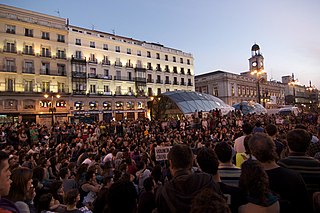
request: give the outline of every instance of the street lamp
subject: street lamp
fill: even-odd
[[[293,77],[292,79],[288,84],[288,85],[293,87],[293,99],[294,97],[293,102],[294,106],[296,103],[296,95],[295,86],[296,84],[297,86],[298,82],[296,79],[295,81]]]
[[[53,102],[54,96],[52,93],[51,98],[51,103],[49,109],[49,113],[51,113],[51,119],[52,117],[51,125],[53,128],[54,122],[54,114],[56,111],[56,107],[55,109]],[[55,96],[58,100],[61,96],[58,94],[56,94],[57,95]],[[50,95],[46,94],[43,96],[47,99],[49,96]]]
[[[262,75],[266,73],[265,72],[263,69],[258,69],[260,68],[256,69],[250,72],[252,73],[249,74],[254,75],[256,75],[257,79],[257,91],[258,99],[258,103],[261,104],[261,100],[260,87],[260,82],[263,78],[262,77]]]
[[[310,80],[309,83],[309,87],[306,88],[307,91],[309,91],[310,107],[312,111],[313,109],[314,105],[314,101],[313,97],[312,99],[313,93],[316,89],[314,85],[313,87]]]

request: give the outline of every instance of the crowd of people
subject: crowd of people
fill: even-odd
[[[188,119],[172,119],[155,120],[143,119],[132,121],[97,122],[92,124],[55,123],[53,127],[28,122],[4,124],[0,125],[0,212],[37,213],[64,212],[69,213],[112,212],[145,213],[190,212],[245,213],[258,212],[283,213],[320,212],[320,119],[317,114],[307,114],[282,116],[278,115],[244,115],[238,110],[223,116],[219,110],[213,110],[208,113],[196,112]],[[158,160],[156,150],[160,147],[169,147],[166,159]]]

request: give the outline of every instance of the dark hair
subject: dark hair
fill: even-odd
[[[41,195],[39,199],[38,209],[38,213],[40,213],[44,210],[50,210],[50,203],[53,197],[51,193],[47,193],[42,195]]]
[[[231,211],[225,199],[220,195],[211,189],[210,188],[206,188],[196,195],[192,201],[192,205],[191,208],[190,213],[231,213]]]
[[[247,123],[244,123],[242,126],[242,128],[243,132],[247,135],[252,133],[253,128],[251,124]]]
[[[44,170],[45,169],[39,166],[37,168],[36,166],[33,170],[33,179],[37,179],[39,182],[43,182],[42,181],[44,178],[44,174],[45,174]]]
[[[66,178],[67,174],[68,176],[69,170],[67,167],[64,167],[60,169],[59,173],[59,177],[63,179]]]
[[[277,134],[278,130],[277,131],[277,126],[273,124],[268,124],[265,129],[267,133],[269,136],[273,136]]]
[[[311,137],[309,133],[306,130],[297,128],[299,129],[294,129],[288,132],[287,137],[288,147],[289,145],[290,150],[291,150],[295,152],[301,152],[305,153],[308,148],[311,141]]]
[[[85,180],[88,181],[92,178],[93,178],[93,176],[95,173],[95,171],[91,170],[87,172],[85,176]]]
[[[9,159],[9,155],[5,152],[4,151],[0,151],[0,172],[1,174],[2,170],[4,167],[3,161],[4,161]]]
[[[146,192],[147,191],[148,192],[152,190],[154,186],[154,182],[152,177],[149,177],[145,179],[143,183],[144,188]]]
[[[243,191],[244,192],[248,194],[253,198],[255,199],[259,199],[259,202],[263,202],[262,203],[266,202],[267,197],[270,191],[269,188],[269,182],[268,177],[266,173],[259,162],[259,161],[249,159],[249,160],[245,161],[241,166],[241,173],[240,177],[239,186]]]
[[[173,168],[178,169],[191,169],[193,161],[193,154],[191,148],[188,146],[183,144],[180,144],[173,146],[170,150],[167,157],[169,161],[170,160],[171,160],[172,166]]]
[[[28,192],[27,185],[28,183],[32,178],[33,173],[32,170],[26,167],[21,167],[14,169],[12,172],[11,179],[12,181],[10,191],[8,197],[10,200],[14,202],[19,201],[24,201]]]
[[[61,187],[62,189],[62,181],[58,180],[56,180],[52,182],[50,186],[50,190],[55,200],[60,200],[58,201],[62,203],[63,202],[63,198],[59,193],[58,195],[58,191]]]
[[[252,136],[252,134],[248,134],[250,135],[246,135],[244,139],[245,154],[246,153],[248,155],[252,154],[252,153],[249,147],[249,141]]]
[[[203,172],[213,175],[216,175],[217,173],[219,164],[218,159],[215,152],[212,149],[203,147],[204,148],[199,149],[197,155],[197,162]]]
[[[108,212],[112,213],[125,212],[135,212],[136,208],[136,203],[137,193],[135,188],[132,182],[128,181],[119,181],[112,184],[109,190],[109,194],[107,200]]]
[[[77,196],[79,195],[79,193],[78,189],[72,189],[68,191],[65,196],[64,200],[66,205],[70,205],[75,204]]]
[[[256,133],[250,138],[249,143],[249,147],[252,153],[257,159],[258,160],[263,163],[273,161],[277,159],[277,156],[275,144],[272,139],[271,137],[264,133]]]
[[[230,145],[226,142],[219,142],[221,143],[217,143],[214,150],[217,155],[218,159],[223,163],[225,163],[231,161],[232,157],[232,149]]]

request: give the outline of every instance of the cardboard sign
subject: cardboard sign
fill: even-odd
[[[158,161],[167,160],[167,156],[169,152],[172,147],[173,146],[167,146],[163,147],[155,147],[155,155],[156,161]]]

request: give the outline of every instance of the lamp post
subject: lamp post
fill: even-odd
[[[314,86],[311,85],[311,81],[309,81],[309,87],[308,87],[305,89],[309,91],[310,106],[310,110],[314,110],[314,101],[312,97],[314,93],[312,93],[316,90]]]
[[[54,96],[52,93],[51,98],[51,103],[49,109],[49,113],[51,113],[51,120],[52,118],[51,123],[52,128],[54,124],[54,114],[56,111],[56,107],[55,109],[53,102]],[[56,97],[58,99],[62,96],[58,95],[60,94],[56,94],[55,98]],[[50,97],[48,96],[50,95],[46,94],[44,96],[46,99]]]
[[[254,75],[256,75],[257,79],[257,91],[258,103],[261,104],[261,100],[260,87],[260,82],[263,78],[262,77],[263,74],[265,74],[265,71],[262,69],[258,68],[256,69],[250,72],[252,73],[249,74]]]
[[[295,81],[293,77],[292,79],[288,84],[288,85],[293,87],[293,105],[297,104],[296,103],[296,96],[295,85],[299,84],[298,83],[298,82],[296,79]]]

